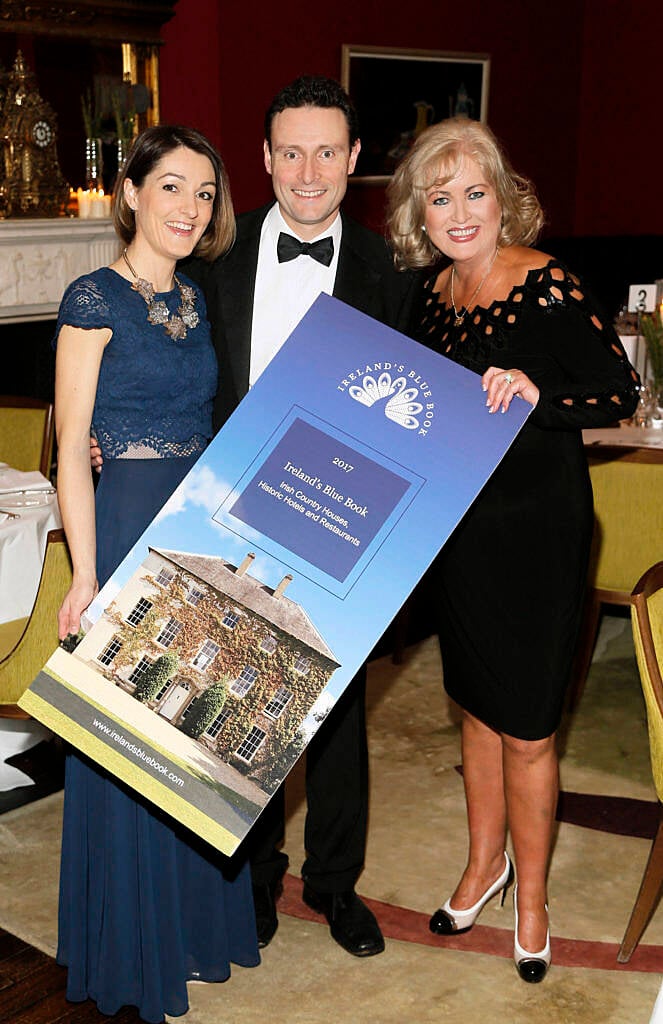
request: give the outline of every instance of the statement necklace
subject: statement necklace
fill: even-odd
[[[452,264],[450,283],[450,293],[451,303],[454,315],[454,326],[457,327],[461,326],[470,307],[473,303],[487,279],[499,252],[499,248],[496,247],[495,252],[484,275],[476,289],[467,303],[461,309],[459,313],[456,308],[454,298],[454,285],[455,265]]]
[[[122,253],[123,258],[135,280],[131,285],[132,289],[138,292],[147,304],[148,310],[148,322],[154,325],[163,325],[170,338],[175,341],[181,340],[186,337],[188,329],[193,329],[199,324],[199,314],[195,311],[196,293],[193,288],[183,283],[174,274],[174,280],[179,290],[181,298],[181,303],[176,313],[171,315],[164,300],[155,300],[155,291],[152,284],[144,279],[139,278],[128,257],[126,247]]]

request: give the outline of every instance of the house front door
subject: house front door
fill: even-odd
[[[159,710],[159,714],[171,721],[176,717],[180,709],[187,699],[189,690],[187,684],[177,684],[171,691]]]

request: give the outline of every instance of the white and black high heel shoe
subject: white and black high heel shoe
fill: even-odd
[[[522,980],[529,983],[537,983],[543,980],[547,972],[551,962],[550,931],[548,926],[545,946],[541,951],[534,953],[529,952],[520,946],[518,939],[518,921],[517,888],[516,884],[513,895],[515,920],[514,941],[514,961],[519,974]],[[548,907],[546,903],[545,908],[548,915]]]
[[[432,916],[429,922],[429,927],[432,932],[439,935],[450,935],[466,932],[472,927],[486,903],[502,890],[500,906],[504,904],[506,892],[513,879],[513,866],[506,851],[504,851],[505,867],[502,873],[473,906],[463,910],[453,908],[449,898]]]

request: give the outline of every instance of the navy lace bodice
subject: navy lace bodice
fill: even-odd
[[[61,302],[55,338],[64,324],[89,330],[110,327],[113,335],[105,348],[101,365],[91,431],[98,439],[104,459],[133,458],[168,458],[192,455],[203,451],[212,435],[212,402],[218,385],[218,372],[203,295],[198,286],[185,279],[197,292],[196,308],[201,322],[181,340],[173,341],[162,326],[148,323],[146,302],[123,277],[107,266],[74,281],[67,289]],[[175,287],[171,292],[158,294],[157,298],[165,301],[171,313],[176,312],[181,302],[179,289]]]

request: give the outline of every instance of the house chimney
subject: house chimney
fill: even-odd
[[[273,592],[273,597],[276,599],[280,599],[280,598],[289,584],[291,583],[293,579],[292,575],[287,574],[281,581]]]
[[[245,557],[241,564],[235,571],[237,576],[243,576],[247,571],[255,558],[255,553],[248,553]]]

